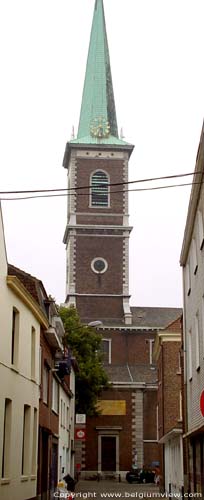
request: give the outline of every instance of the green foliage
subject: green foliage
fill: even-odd
[[[102,365],[102,359],[101,348],[102,336],[94,328],[83,325],[80,320],[78,313],[74,307],[66,308],[61,306],[59,313],[64,324],[65,332],[64,345],[70,347],[74,357],[75,355],[79,368],[79,372],[76,372],[76,389],[75,393],[76,399],[76,413],[84,413],[90,416],[96,414],[97,414],[96,405],[98,397],[103,389],[108,386],[108,379],[105,371]]]

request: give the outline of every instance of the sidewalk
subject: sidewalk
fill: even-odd
[[[85,499],[98,498],[96,499],[105,498],[125,498],[129,499],[134,498],[138,498],[142,499],[149,498],[159,498],[159,487],[153,484],[130,484],[125,481],[120,483],[116,481],[105,480],[97,481],[91,481],[81,480],[76,484],[75,494],[75,498],[80,500],[80,498]]]

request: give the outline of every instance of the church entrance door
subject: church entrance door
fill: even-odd
[[[116,437],[114,436],[102,436],[101,439],[101,463],[102,471],[116,471]]]

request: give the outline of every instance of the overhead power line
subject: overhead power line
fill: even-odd
[[[0,201],[15,201],[26,200],[44,198],[65,197],[70,196],[89,196],[90,192],[82,193],[74,192],[76,193],[65,192],[67,193],[51,194],[39,194],[29,196],[19,197],[9,197],[11,198],[0,197]],[[153,187],[145,188],[138,188],[132,189],[111,191],[111,196],[118,193],[123,193],[152,191],[159,190],[167,189],[171,188],[180,187],[190,186],[198,184],[202,184],[204,181],[200,181],[198,182],[186,183],[167,185]],[[82,188],[85,189],[87,188]]]
[[[0,195],[25,194],[43,193],[66,192],[64,191],[69,192],[81,190],[86,189],[90,189],[93,187],[90,185],[84,185],[86,186],[82,186],[67,188],[62,188],[44,189],[26,190],[4,191],[0,191]],[[156,177],[141,179],[130,181],[114,183],[107,183],[106,186],[110,187],[117,186],[128,185],[137,183],[152,182],[160,180],[164,180],[173,179],[190,176],[199,174],[203,174],[203,171],[197,171],[199,172],[194,172],[178,174],[165,176]],[[97,185],[100,187],[104,186],[104,184],[102,183]]]

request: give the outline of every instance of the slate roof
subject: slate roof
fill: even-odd
[[[109,326],[115,329],[120,328],[127,329],[127,330],[132,328],[141,329],[159,330],[165,328],[171,323],[177,319],[182,315],[182,308],[152,307],[139,307],[131,307],[132,317],[132,325],[126,325],[122,319],[120,323],[117,319],[111,318],[103,321],[103,326],[107,328]]]
[[[153,307],[131,307],[131,311],[133,316],[133,325],[139,327],[146,328],[144,327],[157,329],[162,327],[162,329],[166,327],[171,323],[180,317],[182,313],[182,309],[180,308]]]
[[[141,364],[137,364],[132,366],[128,365],[124,365],[120,366],[108,365],[104,367],[108,375],[110,382],[114,383],[118,382],[129,383],[134,383],[157,384],[157,371],[155,366]]]
[[[45,308],[44,301],[48,301],[49,300],[46,292],[44,288],[43,284],[40,280],[26,272],[10,264],[8,264],[8,274],[14,276],[15,276],[19,279],[26,289],[29,292],[39,305],[47,317],[47,313]]]

